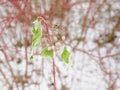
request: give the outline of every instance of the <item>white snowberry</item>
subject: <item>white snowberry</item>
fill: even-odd
[[[62,36],[62,40],[65,40],[65,36]]]

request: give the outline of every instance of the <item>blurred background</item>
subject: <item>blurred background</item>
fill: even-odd
[[[67,66],[60,58],[60,53],[63,48],[61,46],[61,50],[55,53],[55,57],[56,79],[56,84],[57,90],[120,90],[120,0],[0,0],[0,90],[53,90],[54,82],[53,84],[52,64],[49,58],[42,58],[39,54],[40,50],[34,56],[34,58],[31,62],[29,58],[31,53],[31,39],[33,35],[32,30],[32,22],[39,16],[45,19],[49,26],[54,25],[59,25],[64,28],[64,30],[68,35],[64,42],[65,42],[67,47],[71,53],[70,58],[70,62]]]

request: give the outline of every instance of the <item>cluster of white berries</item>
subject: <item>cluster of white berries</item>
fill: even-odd
[[[58,51],[63,44],[63,42],[66,38],[66,35],[64,34],[66,34],[64,29],[57,25],[56,25],[50,29],[49,32],[51,39],[51,43],[47,42],[48,43],[49,43],[48,51],[49,50]],[[46,36],[45,38],[47,38]]]
[[[49,45],[48,50],[52,50],[55,51],[59,50],[63,43],[61,42],[63,41],[58,41],[57,37],[55,38],[54,39],[58,42],[56,42],[50,46]],[[62,40],[65,40],[65,36],[62,36]]]

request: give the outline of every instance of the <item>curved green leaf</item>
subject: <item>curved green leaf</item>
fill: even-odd
[[[52,60],[53,56],[53,51],[52,50],[48,50],[48,47],[46,47],[41,51],[40,55],[42,56],[46,56],[44,57],[49,56]]]
[[[33,31],[32,44],[32,54],[33,56],[33,54],[38,48],[39,47],[40,47],[42,35],[42,28],[41,23],[38,19],[34,21],[33,24],[33,28],[32,33]],[[30,58],[32,61],[33,57],[32,55]]]
[[[65,46],[64,49],[61,55],[62,60],[66,63],[68,64],[69,62],[70,53],[66,48]]]
[[[34,59],[33,58],[33,56],[30,56],[30,60]]]

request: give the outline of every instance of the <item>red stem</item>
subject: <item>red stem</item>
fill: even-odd
[[[53,73],[54,83],[54,90],[56,90],[56,76],[55,63],[54,59],[53,57],[52,64]],[[45,26],[48,36],[48,41],[51,42],[53,41],[51,40],[48,28],[48,25],[44,18],[40,17],[39,18],[44,22]]]
[[[56,77],[55,66],[55,62],[53,58],[52,63],[53,71],[54,83],[54,90],[56,90]]]

